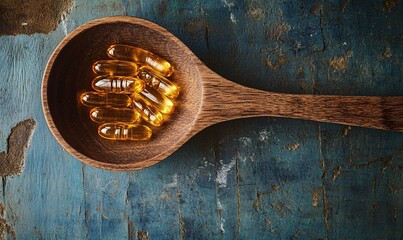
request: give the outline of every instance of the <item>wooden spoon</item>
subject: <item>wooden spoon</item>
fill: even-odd
[[[266,116],[294,118],[395,131],[403,131],[403,97],[361,96],[332,96],[285,94],[262,91],[242,86],[227,80],[210,70],[178,39],[165,29],[151,22],[139,18],[118,16],[94,20],[79,27],[72,32],[57,46],[48,63],[43,77],[42,96],[43,108],[46,120],[52,133],[66,150],[83,162],[100,168],[112,170],[133,170],[140,169],[153,165],[170,155],[194,135],[208,126],[224,121],[239,118]],[[168,60],[177,68],[172,78],[181,88],[175,112],[170,120],[154,134],[150,141],[110,141],[102,139],[97,135],[97,125],[88,121],[88,110],[79,105],[78,96],[84,91],[90,89],[91,79],[95,76],[90,71],[92,63],[100,59],[106,59],[106,50],[109,44],[120,43],[138,46],[147,49]]]

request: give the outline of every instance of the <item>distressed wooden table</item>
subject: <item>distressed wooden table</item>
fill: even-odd
[[[0,239],[372,239],[402,239],[403,232],[403,135],[399,133],[345,126],[279,118],[250,118],[222,123],[203,130],[165,161],[144,170],[128,172],[109,172],[84,165],[63,150],[50,133],[43,117],[40,97],[41,77],[50,54],[63,37],[76,27],[95,18],[114,15],[128,15],[148,19],[164,27],[180,38],[202,61],[219,74],[242,85],[275,92],[347,95],[403,95],[403,4],[398,0],[353,1],[345,0],[319,1],[252,1],[240,0],[192,1],[142,0],[58,1],[47,0],[16,2],[7,0],[0,3],[0,116],[0,173],[1,177],[0,200]]]

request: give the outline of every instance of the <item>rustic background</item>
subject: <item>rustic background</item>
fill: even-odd
[[[0,152],[0,239],[280,239],[402,239],[403,232],[403,135],[399,133],[297,120],[273,118],[253,118],[220,123],[199,133],[169,158],[145,170],[119,173],[100,170],[83,164],[64,151],[50,133],[43,117],[40,97],[41,79],[47,60],[58,43],[74,28],[92,19],[114,15],[127,15],[148,19],[166,28],[179,38],[209,67],[226,78],[246,86],[277,92],[346,95],[403,95],[403,3],[399,0],[350,1],[346,0],[319,1],[175,0],[124,0],[74,1],[30,0],[22,1],[3,0],[0,4]]]

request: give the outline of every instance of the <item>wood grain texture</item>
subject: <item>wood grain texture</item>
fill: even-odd
[[[177,139],[182,144],[191,136],[186,136],[192,127],[201,105],[201,87],[200,74],[193,61],[194,56],[178,39],[162,28],[150,22],[140,19],[121,16],[105,18],[92,21],[76,29],[61,42],[52,55],[45,71],[42,89],[43,103],[45,116],[52,132],[65,149],[84,162],[97,167],[112,170],[130,170],[141,169],[157,163],[166,157],[177,148],[173,142]],[[182,94],[177,100],[178,108],[171,117],[169,124],[155,131],[154,137],[149,141],[108,141],[98,136],[97,130],[98,126],[88,119],[88,109],[80,106],[78,97],[82,93],[91,89],[91,82],[95,75],[90,70],[93,63],[100,59],[107,59],[106,50],[113,43],[122,43],[141,47],[159,55],[171,62],[177,70],[172,78],[181,88]],[[100,36],[92,40],[91,36]]]
[[[203,101],[202,114],[198,117],[198,121],[203,125],[209,125],[223,121],[239,118],[265,116],[295,118],[322,122],[333,123],[395,131],[403,131],[403,97],[369,96],[327,96],[299,94],[285,94],[261,91],[241,86],[228,81],[206,70],[202,71],[203,85]],[[196,126],[196,131],[203,127]]]
[[[126,239],[379,239],[400,239],[402,235],[403,210],[401,174],[403,159],[401,147],[403,140],[402,133],[284,118],[262,117],[234,120],[213,125],[198,133],[166,160],[140,171],[124,172],[111,172],[83,164],[62,148],[49,131],[41,107],[41,89],[42,75],[51,53],[66,34],[82,24],[96,18],[115,15],[126,15],[144,18],[163,26],[185,43],[203,63],[223,77],[241,85],[266,91],[291,94],[364,96],[403,96],[401,27],[403,3],[385,5],[384,0],[368,1],[237,1],[116,1],[108,0],[90,1],[76,0],[71,11],[51,34],[0,36],[0,71],[2,75],[0,82],[0,151],[7,151],[7,139],[12,127],[24,119],[33,118],[38,123],[27,150],[24,170],[19,176],[0,179],[0,203],[3,207],[2,223],[15,233],[16,239],[78,239],[110,237]],[[340,70],[330,64],[338,59]],[[6,233],[6,239],[13,239],[14,234]]]

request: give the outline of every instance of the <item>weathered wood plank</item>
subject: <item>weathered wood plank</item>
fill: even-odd
[[[129,226],[129,239],[139,239],[146,238],[154,239],[162,236],[168,239],[178,238],[184,233],[181,233],[181,213],[180,202],[181,194],[178,190],[179,180],[177,169],[171,165],[166,165],[164,168],[164,163],[153,168],[148,168],[143,171],[131,172],[128,175],[129,179],[127,191],[127,201],[130,211],[128,216]]]
[[[233,121],[210,127],[193,138],[173,155],[157,165],[139,172],[119,173],[104,171],[85,166],[62,150],[48,130],[42,114],[40,99],[41,75],[51,51],[68,32],[86,21],[103,16],[124,14],[146,18],[160,24],[178,36],[206,64],[221,75],[243,85],[276,92],[353,95],[403,95],[402,3],[398,1],[347,1],[341,0],[312,2],[288,1],[121,1],[114,0],[88,1],[76,0],[69,15],[63,16],[57,30],[48,34],[0,36],[0,71],[3,77],[0,81],[0,152],[6,150],[7,138],[12,127],[24,119],[34,118],[37,124],[26,154],[25,166],[20,176],[2,178],[0,186],[0,238],[15,239],[75,239],[98,238],[162,239],[240,239],[294,238],[335,239],[339,238],[398,239],[402,236],[402,134],[296,120],[259,118]]]
[[[126,212],[127,210],[127,195],[128,181],[126,173],[114,173],[93,168],[89,166],[83,165],[82,168],[83,181],[82,186],[84,194],[83,210],[85,210],[85,237],[89,239],[102,239],[100,238],[110,239],[119,236],[122,238],[128,238],[128,216]]]

